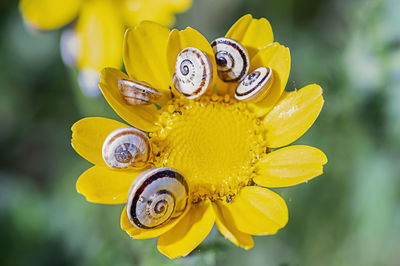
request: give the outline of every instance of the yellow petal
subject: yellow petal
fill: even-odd
[[[275,148],[287,145],[295,141],[309,129],[318,116],[322,108],[324,101],[322,95],[322,88],[315,84],[311,84],[297,91],[289,92],[284,92],[281,98],[270,113],[265,117],[264,122],[267,129],[266,138],[268,147]]]
[[[140,21],[147,20],[153,21],[167,26],[173,24],[175,20],[174,13],[183,11],[190,7],[192,0],[139,0],[124,0],[121,12],[122,11],[124,18],[128,25],[133,26],[137,25]]]
[[[218,202],[214,202],[213,205],[216,215],[216,224],[218,228],[222,235],[236,245],[241,247],[247,250],[253,248],[254,242],[251,235],[241,232],[236,228],[229,212],[223,205]]]
[[[263,160],[257,163],[258,175],[254,178],[254,182],[262,186],[271,187],[284,187],[296,185],[311,179],[323,173],[323,165],[327,164],[327,159],[324,153],[318,149],[313,147],[301,145],[296,145],[283,148],[268,154]]]
[[[126,203],[129,189],[133,181],[143,170],[136,171],[134,170],[115,170],[105,167],[96,165],[85,171],[79,178],[76,184],[76,188],[79,193],[85,196],[87,201],[96,203],[107,204],[121,204]]]
[[[192,0],[160,0],[165,3],[169,9],[176,11],[174,12],[181,12],[187,10],[192,4]]]
[[[105,68],[101,73],[101,77],[99,85],[104,96],[107,101],[119,116],[133,126],[144,131],[153,131],[157,129],[155,123],[158,119],[159,113],[158,109],[153,105],[130,105],[125,102],[120,93],[118,87],[118,79],[128,79],[127,75],[120,71],[116,69],[109,68]]]
[[[243,45],[247,50],[249,54],[250,60],[256,54],[258,50],[268,45],[273,42],[273,34],[271,26],[269,22],[265,18],[257,19],[253,19],[251,15],[247,14],[239,19],[230,29],[225,36],[237,41]]]
[[[99,72],[105,67],[111,67],[120,68],[122,61],[122,45],[124,29],[123,22],[119,15],[119,11],[116,7],[114,1],[85,1],[82,6],[82,8],[76,27],[76,31],[79,41],[78,67],[81,69],[91,69]]]
[[[169,36],[167,48],[167,58],[168,66],[171,78],[175,71],[175,65],[178,54],[184,49],[188,47],[192,47],[200,50],[206,54],[210,61],[213,67],[213,79],[210,83],[208,90],[209,92],[213,90],[215,77],[217,75],[216,68],[216,64],[215,60],[214,53],[211,46],[205,37],[200,33],[191,27],[187,27],[186,29],[181,31],[174,29],[171,32]]]
[[[142,229],[134,227],[131,223],[127,215],[127,212],[126,205],[121,215],[121,219],[120,221],[121,225],[121,229],[125,231],[131,237],[137,239],[145,239],[154,238],[159,236],[163,234],[169,230],[173,227],[179,222],[182,217],[179,217],[168,222],[165,225],[151,229]]]
[[[268,189],[256,186],[248,186],[243,188],[239,194],[233,199],[232,203],[226,205],[226,213],[229,213],[233,221],[234,226],[241,232],[253,235],[265,235],[274,234],[281,228],[285,226],[288,220],[288,210],[285,201],[277,194]]]
[[[131,78],[149,83],[152,86],[161,92],[167,93],[170,96],[170,91],[169,86],[172,86],[172,78],[169,72],[166,57],[167,42],[170,31],[169,29],[154,22],[146,21],[142,22],[136,27],[132,29],[128,29],[125,34],[124,47],[124,62],[127,72]]]
[[[249,107],[256,115],[260,117],[264,115],[272,109],[281,96],[286,86],[288,79],[290,71],[290,64],[291,60],[290,56],[290,52],[288,48],[277,43],[274,43],[262,49],[255,55],[252,61],[250,72],[259,67],[268,66],[272,68],[273,74],[273,82],[267,94],[264,99],[259,102],[255,103],[250,103]]]
[[[206,237],[212,229],[215,219],[215,213],[210,201],[206,200],[192,206],[191,208],[178,224],[166,233],[160,236],[158,240],[158,248],[160,252],[171,259],[187,255],[199,245]]]
[[[99,164],[97,165],[107,166],[102,157],[102,149],[103,143],[108,135],[113,131],[119,128],[127,127],[127,125],[114,120],[100,117],[89,117],[80,120],[73,125],[71,129],[72,131],[72,136],[71,143],[76,152],[81,156],[93,164]]]
[[[76,17],[81,6],[81,0],[72,0],[68,1],[58,0],[22,0],[20,3],[20,9],[24,19],[29,25],[35,28],[43,30],[55,29],[69,23]]]

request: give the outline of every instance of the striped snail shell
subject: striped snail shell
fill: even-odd
[[[189,99],[193,99],[198,97],[204,93],[207,89],[212,81],[213,75],[213,69],[210,61],[206,54],[200,50],[196,48],[189,47],[182,50],[178,55],[176,61],[175,68],[175,72],[173,76],[173,82],[175,87],[180,94]]]
[[[120,128],[113,131],[108,135],[103,144],[102,151],[102,155],[104,160],[109,167],[114,168],[125,168],[131,166],[139,168],[145,166],[150,157],[151,151],[151,146],[150,141],[146,135],[141,131],[131,127],[126,127],[124,128]]]
[[[158,91],[145,82],[129,80],[125,79],[120,79],[118,82],[119,91],[127,103],[131,105],[146,105],[154,103],[162,95]]]
[[[133,182],[129,191],[127,206],[127,214],[132,225],[138,228],[148,229],[160,226],[171,219],[176,218],[184,213],[188,203],[188,198],[189,192],[188,185],[182,174],[173,168],[163,167],[150,169],[140,174]]]
[[[242,80],[246,75],[249,70],[250,61],[247,53],[243,46],[235,40],[228,38],[223,37],[215,40],[211,43],[214,52],[217,65],[218,74],[221,79],[226,82],[237,82]]]
[[[262,100],[266,96],[267,92],[273,81],[272,69],[269,67],[260,67],[256,69],[242,80],[237,87],[235,93],[235,97],[237,100],[248,101],[252,101],[256,102]]]

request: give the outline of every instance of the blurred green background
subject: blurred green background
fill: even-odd
[[[105,206],[88,203],[75,190],[75,183],[79,175],[91,165],[73,151],[70,144],[70,126],[79,119],[88,116],[103,116],[118,119],[103,99],[87,98],[80,90],[76,81],[77,71],[62,64],[59,49],[59,41],[62,30],[43,32],[33,32],[24,27],[18,9],[18,1],[2,0],[0,4],[0,157],[0,265],[274,265],[281,266],[306,265],[400,265],[400,0],[280,0],[194,0],[194,4],[188,12],[177,16],[176,27],[183,28],[190,25],[199,30],[210,40],[223,35],[240,16],[249,12],[256,17],[266,17],[271,22],[276,40],[290,48],[292,57],[292,69],[287,89],[299,88],[310,83],[318,83],[324,88],[325,106],[315,125],[297,142],[318,147],[326,153],[329,160],[324,175],[306,184],[278,190],[288,203],[290,218],[288,225],[275,236],[255,237],[255,248],[249,251],[242,250],[223,238],[215,228],[207,239],[188,257],[171,261],[157,251],[155,240],[131,240],[119,227],[121,206]]]

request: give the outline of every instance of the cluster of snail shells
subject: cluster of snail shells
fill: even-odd
[[[270,67],[262,67],[258,68],[249,74],[250,62],[248,54],[245,48],[238,42],[229,38],[224,37],[214,40],[211,44],[215,57],[218,75],[223,82],[238,83],[235,93],[235,99],[243,101],[249,101],[256,102],[261,100],[266,94],[273,81],[272,70]],[[196,48],[191,47],[187,47],[180,52],[177,56],[173,78],[174,87],[180,94],[189,99],[197,98],[207,90],[213,77],[213,70],[211,62],[205,53]]]
[[[273,81],[272,70],[270,67],[259,67],[249,74],[250,62],[249,57],[244,47],[236,41],[232,39],[223,37],[215,40],[211,44],[214,51],[219,77],[225,82],[239,82],[235,91],[235,99],[243,101],[250,101],[255,102],[259,101],[265,97],[269,88]]]
[[[127,211],[127,215],[132,225],[138,228],[148,229],[160,226],[170,220],[178,217],[184,213],[188,204],[189,192],[189,187],[182,174],[173,168],[163,167],[159,168],[153,168],[145,171],[138,176],[132,184],[128,194]],[[151,144],[149,138],[141,131],[131,127],[117,128],[108,135],[103,143],[102,152],[103,158],[105,162],[110,168],[117,169],[132,167],[139,168],[146,166],[150,158],[151,150]]]
[[[139,81],[126,79],[120,79],[118,82],[118,87],[121,94],[127,104],[134,105],[146,105],[154,103],[161,97],[161,93],[146,82]]]
[[[182,174],[173,168],[162,167],[150,169],[144,172],[137,177],[132,184],[128,194],[127,215],[132,225],[138,228],[149,229],[162,225],[169,221],[182,215],[187,208],[189,195],[189,187]]]

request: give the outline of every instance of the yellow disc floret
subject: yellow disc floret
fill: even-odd
[[[190,185],[191,196],[193,202],[206,198],[214,200],[224,197],[228,200],[236,194],[244,186],[248,185],[253,175],[253,165],[265,151],[265,140],[260,120],[247,110],[246,105],[230,98],[214,95],[201,97],[201,100],[191,101],[184,99],[171,99],[164,110],[158,122],[160,129],[150,135],[154,150],[154,163],[156,167],[166,166],[174,168],[182,172]]]

